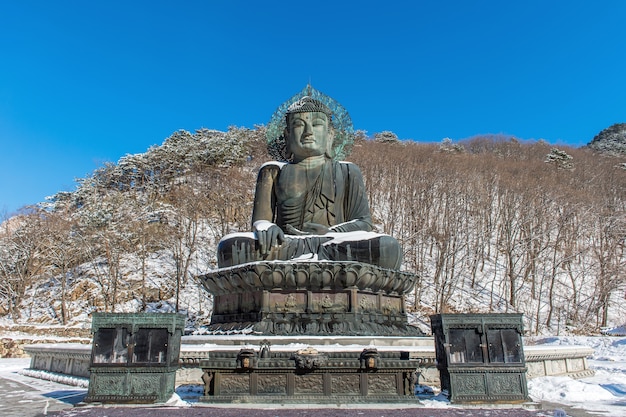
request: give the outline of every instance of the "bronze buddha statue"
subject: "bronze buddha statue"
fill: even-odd
[[[401,262],[402,252],[399,244],[393,237],[373,232],[370,210],[361,173],[358,167],[352,163],[333,160],[333,146],[335,133],[332,110],[321,101],[309,96],[304,96],[290,105],[285,113],[284,150],[285,161],[275,161],[264,164],[258,174],[252,220],[252,233],[236,233],[225,236],[220,242],[218,248],[218,266],[222,268],[256,261],[299,260],[353,261],[371,264],[384,268],[397,270]]]

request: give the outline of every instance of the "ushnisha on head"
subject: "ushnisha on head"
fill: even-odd
[[[332,113],[330,109],[320,101],[306,96],[290,105],[286,113],[286,127],[284,135],[286,139],[287,153],[292,161],[297,162],[313,157],[324,156],[328,158],[332,158],[332,151],[334,135],[334,131],[332,121]]]
[[[286,113],[287,123],[290,114],[300,113],[307,112],[321,112],[327,115],[330,121],[332,118],[332,112],[329,107],[324,104],[319,100],[314,99],[309,96],[305,96],[291,104],[288,108]]]

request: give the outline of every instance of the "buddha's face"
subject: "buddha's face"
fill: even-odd
[[[329,152],[329,148],[332,144],[332,129],[331,129],[328,116],[324,113],[320,112],[291,113],[288,118],[287,135],[287,140],[288,150],[293,156],[293,160],[297,162],[310,157],[319,156]]]

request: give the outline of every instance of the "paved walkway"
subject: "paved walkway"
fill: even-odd
[[[154,406],[100,406],[102,405],[74,406],[82,402],[87,390],[15,374],[8,377],[0,376],[0,416],[5,417],[143,417],[240,417],[253,413],[255,417],[393,417],[476,417],[480,416],[495,417],[562,417],[554,410],[565,409],[569,417],[590,417],[594,415],[581,410],[567,408],[560,405],[543,404],[541,410],[530,410],[519,408],[488,407],[484,408],[472,407],[456,408],[445,404],[442,409],[418,406],[405,408],[401,405],[378,404],[349,406],[331,406],[325,407],[306,405],[277,405],[239,404],[214,406],[192,402],[191,406],[176,407],[160,405]]]
[[[0,416],[5,417],[36,417],[50,415],[55,411],[66,410],[82,400],[86,394],[86,390],[73,387],[16,375],[15,378],[8,379],[0,376]],[[23,378],[31,380],[26,383],[18,381]]]

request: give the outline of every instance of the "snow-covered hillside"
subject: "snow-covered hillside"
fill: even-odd
[[[360,139],[350,157],[363,171],[372,214],[378,230],[396,237],[404,248],[404,269],[419,275],[414,294],[406,301],[411,320],[429,332],[428,315],[438,312],[523,312],[528,334],[587,334],[626,324],[626,250],[623,239],[626,228],[626,171],[620,167],[621,159],[596,156],[587,150],[566,149],[556,151],[545,143],[521,143],[515,139],[477,138],[451,147],[405,142],[377,142]],[[263,129],[231,128],[227,133],[203,129],[193,134],[181,131],[143,154],[129,155],[81,180],[75,192],[57,194],[48,202],[0,224],[0,317],[12,324],[51,324],[87,327],[91,311],[124,312],[169,309],[189,312],[190,325],[200,326],[210,320],[211,298],[193,277],[215,268],[217,241],[228,232],[249,230],[256,172],[267,159]],[[567,155],[566,166],[546,155]]]

